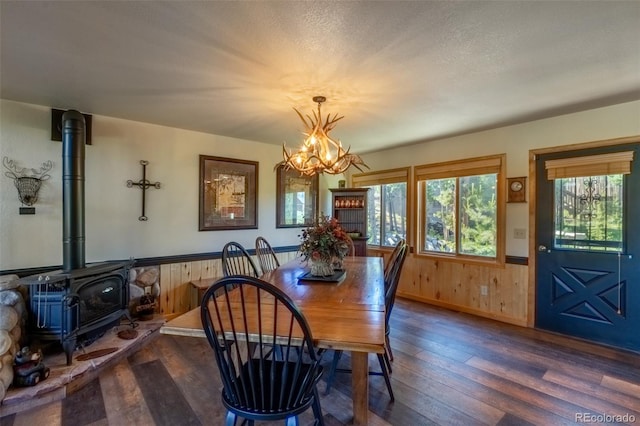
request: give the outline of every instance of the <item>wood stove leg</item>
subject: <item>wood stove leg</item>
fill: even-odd
[[[131,315],[128,308],[123,310],[124,315],[129,323],[130,327],[133,329],[137,328],[139,324],[134,319]]]
[[[64,351],[66,355],[66,360],[67,366],[68,366],[72,365],[73,353],[75,349],[77,343],[76,338],[71,338],[73,339],[67,339],[63,341],[62,346]]]

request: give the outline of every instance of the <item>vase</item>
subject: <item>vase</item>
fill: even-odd
[[[310,263],[311,267],[310,271],[312,276],[321,276],[319,277],[329,276],[333,275],[334,271],[332,263],[330,260],[321,259],[319,260],[311,260]]]
[[[332,260],[332,266],[334,270],[334,271],[339,270],[343,270],[344,268],[344,258],[341,256],[334,256]]]

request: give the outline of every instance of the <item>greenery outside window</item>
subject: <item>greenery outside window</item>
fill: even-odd
[[[624,174],[619,174],[598,176],[562,178],[554,180],[554,247],[560,249],[595,251],[622,252],[623,248],[624,214]]]
[[[392,247],[401,239],[407,239],[408,221],[408,204],[407,191],[409,168],[402,168],[354,175],[352,181],[354,187],[366,187],[370,188],[368,199],[368,228],[367,232],[370,238],[367,243],[371,246]]]
[[[575,250],[621,252],[624,247],[624,176],[631,173],[631,165],[634,155],[633,151],[621,151],[601,154],[546,160],[545,165],[548,180],[554,180],[554,248]]]
[[[418,206],[418,216],[419,252],[425,254],[475,258],[479,260],[492,260],[502,263],[504,256],[504,205],[502,185],[504,178],[504,155],[499,155],[458,161],[419,166],[415,170]]]

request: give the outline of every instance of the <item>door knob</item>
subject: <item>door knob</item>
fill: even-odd
[[[550,252],[545,245],[539,245],[538,247],[538,251],[541,252]]]

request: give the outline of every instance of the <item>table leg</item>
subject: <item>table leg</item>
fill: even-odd
[[[351,355],[352,367],[352,388],[353,410],[354,415],[353,422],[354,425],[368,425],[368,395],[369,391],[368,372],[368,353],[352,351]]]

